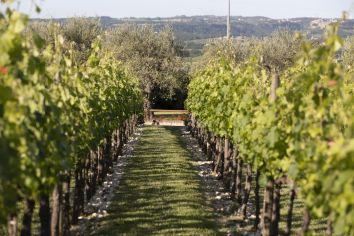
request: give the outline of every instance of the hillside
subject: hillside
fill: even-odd
[[[184,44],[185,49],[189,52],[191,56],[195,56],[199,55],[207,39],[223,37],[226,32],[226,19],[222,16],[178,16],[169,18],[125,18],[117,19],[109,17],[100,17],[100,20],[104,27],[108,28],[123,24],[129,23],[142,25],[147,24],[152,24],[155,28],[157,32],[168,24],[174,29],[177,39]],[[232,35],[235,37],[264,37],[269,35],[274,31],[278,29],[287,29],[302,32],[310,38],[317,39],[322,37],[325,26],[338,20],[334,19],[306,18],[280,19],[273,19],[265,17],[250,17],[232,16]],[[354,24],[354,20],[348,20],[343,23],[339,34],[345,37],[353,34]],[[63,22],[67,19],[56,19],[58,21]],[[37,21],[42,21],[42,19],[33,19]]]

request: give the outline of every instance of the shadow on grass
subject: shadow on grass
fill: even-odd
[[[212,208],[208,205],[201,188],[199,177],[193,167],[190,157],[191,154],[186,149],[181,139],[181,127],[154,127],[150,126],[145,128],[144,133],[134,153],[134,157],[130,161],[127,167],[126,172],[116,193],[107,216],[98,222],[98,228],[91,235],[165,235],[169,234],[190,235],[219,235],[212,210]]]

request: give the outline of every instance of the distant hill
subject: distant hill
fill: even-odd
[[[175,32],[177,39],[184,44],[186,50],[190,52],[191,56],[195,56],[199,55],[206,41],[212,38],[219,38],[225,36],[226,32],[226,17],[216,16],[175,16],[177,17],[163,18],[125,18],[117,19],[109,17],[100,17],[100,21],[104,27],[108,28],[127,23],[137,24],[139,25],[150,24],[154,26],[157,32],[167,25],[171,26]],[[232,16],[232,35],[235,37],[264,37],[269,35],[277,29],[287,29],[293,31],[299,31],[314,39],[321,39],[325,26],[333,22],[337,21],[337,19],[305,18],[281,19],[273,19],[265,17],[250,17]],[[340,35],[344,37],[354,34],[354,20],[348,20],[342,23],[340,31]],[[65,22],[67,19],[56,19],[54,21]],[[36,21],[41,21],[44,19],[32,19]]]

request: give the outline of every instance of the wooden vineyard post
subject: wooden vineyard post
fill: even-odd
[[[276,212],[278,211],[277,207],[279,206],[278,202],[274,202],[274,188],[279,186],[275,186],[275,182],[273,177],[268,176],[267,184],[265,189],[264,196],[264,200],[262,216],[262,236],[276,236],[278,231],[277,226],[279,225],[274,221],[279,221],[276,216],[272,216],[273,211]],[[276,92],[280,85],[280,80],[279,75],[276,69],[271,70],[272,76],[272,80],[270,94],[270,102],[275,103],[277,99],[277,95]],[[280,202],[280,196],[279,199],[275,199]]]

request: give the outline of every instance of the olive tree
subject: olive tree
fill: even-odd
[[[149,111],[154,103],[159,99],[170,99],[179,91],[185,93],[188,82],[188,69],[182,61],[180,47],[176,44],[172,30],[168,27],[159,32],[155,31],[152,26],[146,25],[141,26],[135,25],[123,25],[107,31],[103,39],[104,48],[114,53],[115,57],[126,65],[129,71],[139,79],[141,88],[144,95],[144,100],[145,118],[149,120]]]
[[[76,54],[75,57],[78,63],[82,63],[82,62],[86,61],[91,52],[91,48],[92,44],[103,31],[102,27],[98,19],[79,17],[69,18],[62,26],[62,29],[65,39],[69,41],[74,43],[75,50]]]
[[[197,72],[204,68],[211,62],[215,60],[222,58],[226,60],[235,64],[241,63],[246,60],[251,56],[254,51],[255,47],[259,44],[259,39],[253,38],[245,40],[238,40],[234,39],[230,40],[218,39],[210,40],[203,49],[203,53],[201,57],[193,63],[192,72],[193,73]]]
[[[354,64],[354,36],[351,36],[345,39],[344,44],[341,55],[341,59],[343,63],[344,66],[349,70],[353,70]]]
[[[263,65],[271,70],[275,70],[278,73],[284,70],[294,64],[296,57],[300,51],[302,42],[301,38],[296,36],[294,33],[284,30],[278,30],[273,33],[270,37],[264,38],[261,42],[260,52],[262,60]]]
[[[35,33],[39,35],[42,40],[47,44],[53,44],[54,46],[54,41],[57,35],[61,35],[64,36],[65,40],[71,43],[74,48],[73,52],[75,55],[75,62],[78,64],[84,63],[88,58],[91,53],[91,47],[93,42],[102,34],[103,30],[100,23],[97,19],[81,17],[73,17],[75,18],[70,18],[61,23],[53,21],[36,21],[31,23],[28,28],[26,32],[27,34],[31,34]]]

